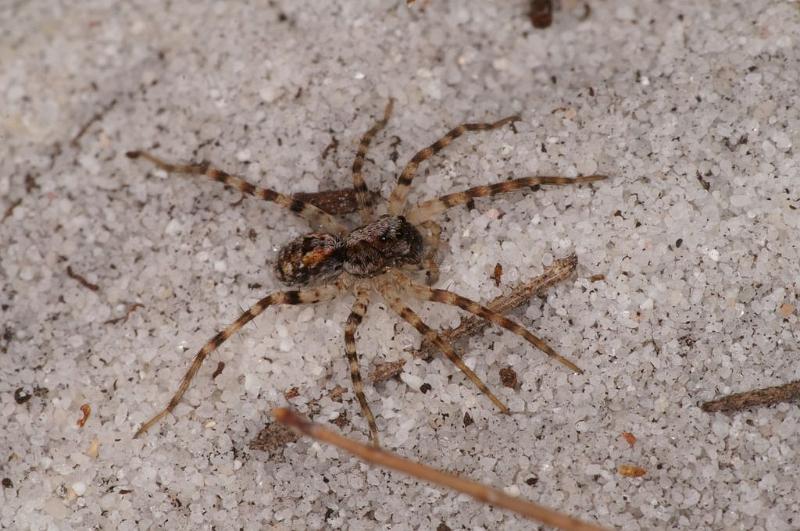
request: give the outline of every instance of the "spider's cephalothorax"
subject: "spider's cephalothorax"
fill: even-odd
[[[346,238],[344,243],[346,251],[344,266],[345,271],[356,277],[373,277],[385,272],[390,268],[406,265],[416,265],[421,263],[423,252],[423,238],[417,229],[402,216],[394,216],[384,215],[373,222],[353,230]]]
[[[301,285],[332,280],[344,271],[359,279],[377,276],[394,267],[421,264],[423,255],[423,237],[416,228],[403,217],[385,215],[372,222],[355,229],[343,237],[322,233],[309,233],[292,240],[280,250],[274,269],[280,281],[288,285]]]
[[[441,229],[434,218],[448,209],[461,205],[469,205],[476,199],[509,192],[537,190],[541,184],[562,185],[596,182],[606,177],[599,175],[570,178],[551,176],[526,177],[472,188],[408,206],[407,196],[419,164],[443,149],[465,132],[495,129],[519,119],[513,116],[491,123],[464,123],[412,157],[399,176],[387,203],[388,214],[374,220],[371,201],[373,196],[364,179],[363,167],[368,147],[374,135],[386,125],[393,106],[390,101],[381,120],[362,136],[353,165],[353,188],[363,225],[351,231],[341,220],[314,204],[255,185],[206,163],[172,164],[144,151],[129,151],[128,158],[144,158],[163,170],[189,174],[201,174],[247,194],[278,204],[304,218],[320,230],[297,237],[279,251],[275,271],[280,281],[290,285],[312,285],[307,287],[271,293],[256,302],[229,325],[214,336],[197,352],[178,389],[165,408],[141,425],[135,436],[141,435],[178,405],[205,359],[231,336],[271,306],[281,304],[311,304],[329,300],[345,292],[354,293],[355,299],[344,329],[344,340],[355,396],[368,423],[372,443],[378,445],[377,424],[364,394],[355,339],[356,331],[366,313],[372,291],[378,293],[392,310],[434,345],[502,411],[508,413],[509,409],[464,362],[445,338],[427,325],[403,300],[410,299],[451,305],[478,316],[518,335],[549,356],[577,373],[583,371],[521,325],[485,306],[447,290],[432,288],[416,281],[404,273],[402,269],[425,270],[429,285],[435,283],[439,271],[435,258]]]

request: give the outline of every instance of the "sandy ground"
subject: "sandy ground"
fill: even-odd
[[[465,360],[514,411],[504,417],[442,356],[429,363],[408,357],[420,338],[375,296],[358,340],[365,374],[375,362],[409,359],[400,378],[366,388],[385,446],[402,454],[607,526],[626,529],[797,529],[799,509],[798,406],[786,404],[729,415],[704,413],[697,405],[721,394],[797,380],[800,97],[800,9],[797,2],[758,0],[747,2],[590,2],[563,1],[550,29],[533,29],[525,2],[399,1],[174,2],[5,2],[0,8],[0,139],[0,414],[0,527],[16,529],[320,529],[530,529],[524,519],[367,465],[305,439],[269,453],[248,448],[288,389],[299,389],[291,404],[348,435],[365,441],[367,430],[350,387],[342,330],[353,296],[311,306],[270,309],[210,357],[175,413],[139,440],[130,439],[135,428],[167,402],[196,349],[256,300],[281,287],[271,270],[278,248],[309,226],[274,204],[249,199],[208,180],[169,176],[123,154],[144,147],[176,162],[207,159],[260,185],[291,193],[347,186],[358,138],[378,119],[389,96],[397,101],[394,115],[371,149],[366,167],[368,183],[387,197],[397,174],[414,153],[459,123],[522,115],[515,128],[467,135],[421,166],[411,197],[414,202],[464,188],[529,175],[608,174],[608,182],[503,196],[441,215],[445,239],[440,286],[485,301],[564,256],[578,254],[577,274],[513,315],[586,371],[573,375],[512,334],[492,329],[465,344]],[[414,304],[431,326],[457,325],[460,312],[433,304]],[[502,386],[499,371],[510,366],[518,374],[519,389]],[[641,466],[646,475],[633,479],[618,474],[619,465]],[[489,277],[498,262],[505,268],[500,287]],[[83,403],[92,406],[87,424],[77,427]],[[621,432],[637,437],[631,447]]]

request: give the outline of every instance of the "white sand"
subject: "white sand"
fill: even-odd
[[[99,1],[57,4],[39,0],[1,6],[0,213],[23,200],[0,225],[0,479],[0,527],[17,529],[274,528],[527,529],[531,525],[515,516],[365,465],[328,447],[301,441],[272,457],[247,447],[289,387],[299,387],[296,406],[320,398],[319,422],[346,411],[352,422],[341,431],[365,441],[367,430],[351,391],[341,332],[352,298],[313,307],[272,309],[214,353],[173,415],[142,439],[131,441],[133,430],[168,400],[197,348],[251,303],[279,286],[270,268],[278,247],[308,227],[273,205],[246,199],[209,181],[169,177],[123,155],[128,149],[151,148],[173,160],[205,159],[286,193],[347,186],[356,143],[393,95],[397,113],[370,153],[368,181],[387,195],[397,172],[415,152],[461,121],[486,121],[521,112],[517,128],[464,137],[420,169],[413,200],[526,174],[608,173],[612,180],[594,186],[514,194],[442,217],[447,239],[440,285],[485,301],[501,292],[489,277],[496,261],[505,267],[504,283],[533,277],[555,258],[578,253],[579,274],[515,315],[587,371],[576,377],[509,333],[492,330],[470,342],[467,361],[516,412],[505,418],[448,363],[411,361],[403,378],[366,390],[387,448],[607,526],[628,529],[797,529],[799,508],[798,405],[785,404],[730,416],[705,414],[697,405],[717,395],[798,380],[798,253],[800,145],[800,13],[797,2],[760,0],[749,2],[594,2],[587,21],[578,2],[568,2],[548,30],[532,29],[525,2],[369,2],[186,2],[121,4]],[[419,337],[375,302],[359,334],[363,365],[401,358]],[[422,314],[437,327],[455,324],[460,313],[427,305]],[[522,382],[518,393],[500,385],[498,370],[511,365]],[[621,463],[645,467],[646,476],[632,480],[616,473]],[[143,305],[125,322],[104,325],[133,301]],[[100,288],[93,292],[66,275],[67,265]],[[85,428],[75,426],[84,402],[93,408]],[[337,384],[347,388],[342,404],[326,397]],[[75,146],[69,142],[96,113],[100,113]],[[45,389],[19,405],[13,393]],[[335,136],[340,145],[323,160],[322,152]],[[624,430],[638,437],[633,449],[621,438]],[[227,367],[212,380],[218,360]],[[87,455],[96,438],[100,455]]]

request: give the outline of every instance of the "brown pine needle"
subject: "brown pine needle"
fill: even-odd
[[[701,409],[706,412],[734,412],[753,407],[773,405],[782,402],[787,402],[800,399],[800,379],[787,384],[748,391],[724,396],[711,401],[706,402],[701,405]]]
[[[271,413],[277,421],[319,441],[333,445],[350,453],[368,463],[397,471],[471,496],[477,500],[494,506],[512,511],[529,519],[569,531],[595,531],[604,529],[597,526],[522,499],[510,496],[501,491],[473,481],[461,478],[404,458],[382,449],[362,444],[332,432],[300,416],[291,409],[283,408],[274,408]]]

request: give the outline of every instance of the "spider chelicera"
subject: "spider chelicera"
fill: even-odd
[[[373,292],[377,292],[392,310],[411,325],[454,364],[505,414],[510,411],[462,360],[453,347],[402,301],[404,297],[453,305],[489,321],[522,337],[546,354],[578,374],[582,370],[524,327],[478,303],[447,290],[430,288],[438,278],[437,253],[441,229],[433,218],[450,208],[471,203],[473,199],[522,190],[536,190],[541,184],[564,185],[587,183],[606,179],[602,174],[571,178],[552,176],[525,177],[449,194],[411,206],[407,204],[407,196],[419,164],[437,153],[466,132],[492,130],[520,119],[515,115],[492,123],[465,123],[453,129],[434,143],[415,154],[402,171],[388,200],[387,213],[375,218],[372,207],[372,195],[364,180],[363,167],[366,154],[373,137],[386,125],[393,109],[393,100],[389,100],[383,118],[362,136],[353,165],[353,181],[362,226],[350,230],[337,218],[312,204],[251,183],[213,167],[209,163],[171,164],[145,151],[131,151],[126,154],[131,159],[141,158],[168,172],[203,175],[250,195],[281,205],[308,221],[317,231],[294,238],[279,251],[274,271],[281,283],[302,288],[272,293],[257,302],[232,323],[213,337],[199,350],[172,398],[162,410],[141,425],[133,437],[142,435],[177,406],[207,356],[268,307],[279,304],[311,304],[329,300],[345,292],[354,293],[355,300],[345,326],[345,345],[355,395],[369,426],[371,444],[379,446],[377,424],[364,394],[354,334],[365,315]],[[426,271],[427,285],[413,279],[403,271]]]

